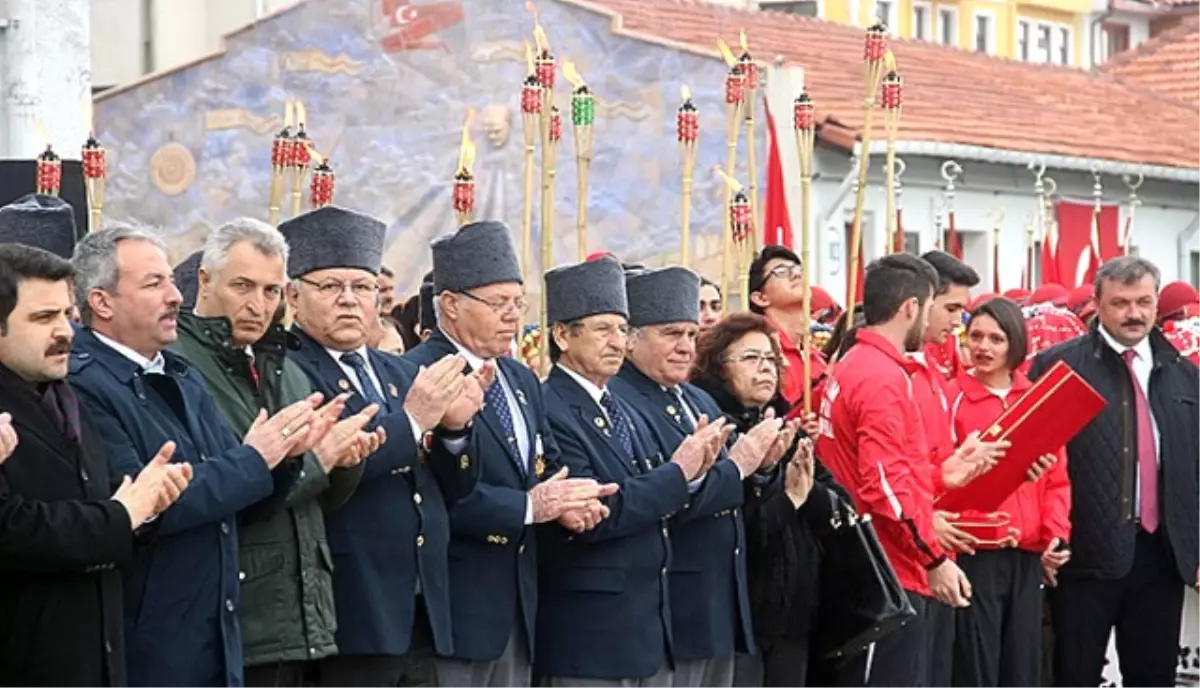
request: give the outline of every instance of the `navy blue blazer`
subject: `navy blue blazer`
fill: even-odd
[[[177,444],[172,461],[192,463],[195,477],[180,499],[154,522],[158,537],[151,547],[135,552],[133,564],[124,570],[127,675],[132,686],[192,685],[197,686],[241,686],[243,679],[243,658],[237,607],[239,600],[239,569],[236,519],[238,512],[269,497],[283,499],[294,478],[297,462],[289,460],[270,472],[260,454],[234,434],[216,407],[199,374],[178,354],[164,350],[165,375],[146,375],[136,363],[98,339],[88,328],[76,331],[69,371],[70,382],[102,438],[114,481],[137,474],[167,440]]]
[[[528,492],[541,478],[550,476],[558,467],[558,450],[548,425],[539,382],[530,370],[517,361],[504,357],[495,360],[499,370],[517,397],[527,430],[531,456],[528,467],[518,465],[519,455],[506,439],[501,422],[493,408],[485,407],[477,417],[475,442],[482,475],[473,492],[449,508],[451,537],[449,555],[450,589],[455,658],[488,662],[500,658],[519,622],[526,635],[532,661],[536,647],[534,634],[538,602],[536,528],[525,525]],[[458,350],[439,328],[429,339],[404,356],[414,364],[428,366]]]
[[[735,463],[723,454],[708,472],[700,489],[692,495],[688,506],[672,519],[672,564],[670,570],[670,590],[675,660],[721,659],[731,657],[735,651],[755,652],[747,586],[745,534],[742,511],[744,494],[741,476]],[[639,371],[628,360],[608,388],[629,404],[648,426],[664,456],[670,456],[686,436],[684,413],[674,396]],[[698,415],[703,414],[714,420],[724,415],[709,394],[685,382],[681,387],[685,399]]]
[[[549,423],[560,451],[561,460],[573,477],[594,477],[598,482],[620,484],[620,491],[605,500],[612,513],[593,530],[576,535],[556,523],[543,525],[541,532],[537,675],[605,679],[637,679],[652,676],[670,661],[671,622],[668,571],[671,549],[667,517],[685,507],[689,498],[685,476],[677,466],[666,463],[646,425],[635,422],[635,411],[613,396],[633,428],[634,458],[627,457],[600,407],[579,383],[556,365],[543,387]]]
[[[480,473],[469,439],[465,451],[452,455],[441,440],[432,441],[428,454],[419,449],[421,438],[416,437],[402,404],[418,371],[412,363],[371,348],[367,353],[389,408],[381,409],[368,428],[384,427],[388,442],[365,460],[359,487],[345,505],[326,516],[326,529],[334,564],[333,584],[338,622],[336,641],[341,655],[404,655],[410,648],[416,605],[418,578],[433,632],[435,650],[446,657],[454,653],[447,561],[450,532],[446,504],[470,492]],[[328,398],[357,388],[325,348],[297,326],[292,328],[300,343],[299,349],[288,353],[308,377],[315,389]],[[356,414],[368,405],[362,394],[354,393],[347,402],[344,415]]]

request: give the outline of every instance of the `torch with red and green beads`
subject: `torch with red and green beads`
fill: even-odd
[[[37,194],[51,196],[58,196],[61,189],[62,172],[61,167],[61,159],[53,150],[51,145],[47,144],[46,148],[41,155],[37,158],[35,172],[35,189]]]
[[[101,224],[105,182],[107,169],[106,152],[103,147],[93,135],[89,136],[83,147],[81,156],[83,172],[90,214],[91,229],[98,229]]]
[[[333,201],[335,188],[336,176],[329,163],[329,159],[324,159],[312,170],[310,182],[310,208],[314,210],[331,205]]]
[[[570,61],[565,61],[563,67],[564,76],[573,86],[570,108],[577,169],[577,239],[578,259],[583,262],[588,254],[587,227],[587,209],[588,179],[593,150],[593,135],[595,119],[595,99],[588,86]]]

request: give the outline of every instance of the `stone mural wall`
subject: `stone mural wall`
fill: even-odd
[[[518,0],[310,0],[229,36],[225,53],[99,97],[96,108],[96,128],[111,157],[105,216],[160,227],[178,259],[201,244],[208,227],[244,214],[267,219],[270,141],[282,124],[286,99],[302,101],[308,113],[308,130],[319,152],[329,155],[337,177],[336,203],[377,216],[389,225],[387,263],[399,274],[401,291],[412,292],[429,265],[428,242],[453,227],[451,188],[464,113],[475,108],[477,218],[506,220],[519,240],[523,193],[523,142],[518,98],[525,71],[523,39],[532,35],[533,19]],[[556,0],[543,0],[537,7],[558,61],[572,60],[597,96],[594,158],[590,172],[589,249],[614,251],[624,259],[654,264],[676,259],[679,251],[680,163],[673,127],[684,77],[702,116],[692,215],[695,267],[716,276],[724,187],[712,167],[724,159],[723,65],[718,60],[613,34],[609,17]],[[554,228],[556,264],[575,260],[576,168],[568,117],[559,154]],[[560,73],[557,103],[566,112],[571,89]],[[280,217],[292,216],[289,198]],[[534,242],[539,242],[535,201]]]

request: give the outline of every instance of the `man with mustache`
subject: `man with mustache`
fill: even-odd
[[[370,322],[377,318],[378,280],[386,228],[382,221],[331,205],[281,223],[278,230],[287,243],[288,300],[296,316],[292,332],[300,342],[288,355],[305,373],[311,386],[328,395],[348,394],[346,414],[379,408],[370,428],[386,432],[388,443],[364,461],[358,488],[340,509],[327,515],[326,522],[332,563],[338,654],[321,660],[318,673],[321,686],[432,685],[436,682],[434,656],[453,653],[447,551],[450,528],[445,508],[471,491],[479,475],[471,421],[483,402],[482,385],[490,381],[490,368],[464,377],[464,359],[449,354],[423,368],[368,347]]]
[[[0,247],[0,406],[10,411],[0,415],[0,615],[0,676],[11,685],[126,685],[124,641],[120,612],[122,601],[120,568],[130,562],[141,527],[178,498],[191,476],[190,466],[169,463],[174,446],[167,442],[133,479],[125,474],[114,494],[103,447],[87,413],[82,411],[66,379],[72,336],[70,282],[73,272],[68,261],[41,249],[4,243]],[[0,234],[10,236],[18,225],[69,243],[75,241],[71,208],[57,198],[41,197],[20,209],[0,209]]]
[[[906,355],[921,349],[939,279],[930,263],[909,254],[893,254],[872,262],[866,269],[863,294],[865,326],[857,331],[857,342],[834,369],[821,400],[817,454],[836,478],[852,495],[858,512],[872,516],[881,544],[918,616],[875,643],[866,685],[903,686],[927,686],[930,639],[927,613],[934,590],[939,598],[961,604],[970,602],[970,583],[936,540],[933,525],[933,464],[921,414],[914,402],[912,376],[921,366]],[[849,669],[866,668],[866,652],[852,660]]]
[[[337,509],[351,496],[361,475],[360,460],[376,450],[385,437],[382,427],[370,434],[361,431],[379,407],[369,407],[338,423],[311,451],[303,455],[297,478],[284,503],[254,519],[245,519],[239,536],[242,588],[241,617],[246,686],[299,686],[318,660],[336,653],[332,571],[322,509]],[[194,310],[179,313],[180,338],[171,348],[186,356],[203,377],[218,409],[236,433],[248,432],[260,408],[276,412],[311,395],[314,389],[302,370],[285,355],[294,338],[271,319],[283,299],[288,248],[280,233],[256,219],[240,218],[215,229],[207,238],[198,272],[198,299]],[[338,415],[347,395],[342,395],[328,412]]]
[[[670,553],[668,517],[688,506],[688,482],[702,476],[715,459],[723,436],[719,422],[685,439],[666,462],[644,425],[633,423],[634,411],[606,387],[624,362],[628,311],[623,270],[615,260],[607,258],[552,270],[545,275],[551,333],[550,356],[556,364],[544,385],[548,419],[565,464],[573,475],[590,477],[618,485],[619,491],[605,501],[611,513],[592,530],[578,534],[564,526],[545,528],[541,534],[537,667],[553,686],[670,686],[672,677],[671,620],[667,570]]]
[[[615,486],[601,488],[593,478],[566,478],[548,422],[541,387],[530,370],[508,356],[525,306],[521,273],[509,227],[496,221],[471,223],[432,243],[434,289],[438,328],[428,340],[405,356],[416,365],[433,366],[447,355],[465,359],[474,371],[494,371],[494,379],[486,387],[486,405],[479,415],[475,436],[481,478],[472,493],[450,506],[450,553],[449,580],[453,652],[438,659],[438,683],[443,686],[529,686],[534,657],[538,599],[536,524],[552,522],[570,512],[577,528],[603,514],[598,499],[615,491]]]
[[[1098,268],[1093,286],[1098,319],[1089,333],[1039,353],[1029,373],[1034,380],[1058,361],[1065,362],[1109,402],[1105,409],[1066,445],[1072,493],[1070,561],[1059,571],[1057,585],[1049,591],[1054,636],[1054,674],[1057,685],[1077,686],[1100,682],[1109,636],[1115,626],[1121,677],[1125,685],[1173,685],[1185,585],[1198,585],[1198,551],[1200,547],[1200,482],[1198,478],[1197,367],[1178,353],[1156,324],[1160,271],[1144,258],[1129,256],[1112,260]]]
[[[315,411],[321,395],[310,396],[270,416],[260,410],[243,439],[239,439],[219,412],[200,375],[182,356],[164,349],[176,341],[180,294],[174,285],[164,244],[152,235],[124,225],[91,232],[76,246],[73,261],[76,272],[75,291],[84,324],[75,337],[69,377],[99,430],[113,475],[138,473],[148,457],[169,440],[177,444],[174,461],[193,465],[194,477],[190,490],[155,522],[155,544],[137,553],[126,575],[125,615],[130,685],[240,685],[244,679],[239,620],[238,516],[243,510],[267,499],[284,500],[300,466],[288,456],[301,456],[322,439],[329,426]]]
[[[787,448],[776,446],[782,421],[769,417],[739,439],[728,452],[723,451],[711,469],[688,484],[689,499],[685,508],[674,516],[670,528],[672,555],[669,571],[672,654],[675,661],[674,686],[729,686],[733,684],[735,652],[754,653],[746,570],[746,551],[742,509],[744,497],[743,480],[754,475],[765,461],[773,466]],[[617,377],[610,382],[610,388],[636,411],[639,421],[648,427],[663,454],[673,454],[687,438],[703,431],[708,419],[721,418],[721,409],[708,394],[687,382],[694,361],[699,327],[700,278],[687,268],[673,267],[657,270],[629,271],[626,280],[632,332],[627,345],[627,357]]]

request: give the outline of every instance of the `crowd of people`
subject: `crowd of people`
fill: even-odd
[[[0,212],[0,685],[400,686],[1042,685],[1097,686],[1114,627],[1124,685],[1173,685],[1184,591],[1199,575],[1197,369],[1160,331],[1159,271],[1144,258],[1122,257],[1100,267],[1080,320],[1062,292],[971,298],[980,278],[947,252],[887,255],[866,267],[863,302],[844,312],[823,291],[805,313],[803,264],[787,247],[765,246],[748,270],[749,312],[724,313],[720,289],[684,267],[649,269],[602,255],[544,273],[549,367],[535,374],[513,351],[530,307],[509,227],[492,221],[470,223],[431,243],[432,270],[414,297],[396,305],[395,276],[382,265],[386,226],[374,218],[330,205],[273,226],[242,218],[213,229],[202,250],[174,267],[156,233],[117,223],[76,238],[72,207],[57,198],[29,195]],[[996,512],[940,511],[938,498],[986,476],[1013,448],[985,431],[1060,360],[1108,401],[1099,415],[1061,449],[1036,458]],[[1079,330],[1050,343],[1033,320],[1071,316]],[[1050,672],[1042,670],[1045,599],[1053,632]],[[809,343],[814,326],[828,337],[823,351]],[[1200,306],[1187,294],[1170,318]]]

